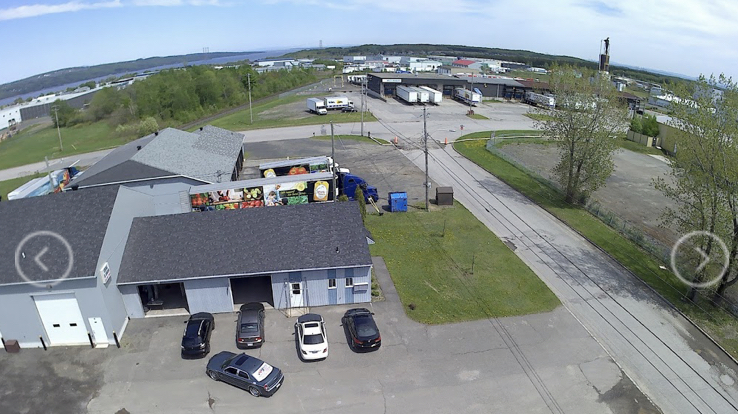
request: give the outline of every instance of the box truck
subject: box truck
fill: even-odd
[[[319,98],[307,98],[307,107],[310,112],[320,115],[326,115],[327,111],[324,100]]]
[[[326,97],[324,100],[324,105],[327,110],[337,109],[341,109],[349,107],[354,107],[353,102],[349,100],[347,96],[337,96],[333,97]]]
[[[26,198],[61,192],[79,172],[74,166],[53,171],[43,176],[30,181],[8,193],[8,200]]]
[[[401,99],[408,103],[416,103],[418,100],[418,93],[414,88],[400,85],[396,89],[396,95]]]
[[[371,197],[374,201],[378,201],[378,193],[376,187],[371,186],[362,178],[350,173],[349,169],[345,168],[340,168],[338,164],[333,162],[332,157],[323,156],[319,157],[315,157],[278,161],[259,164],[260,177],[269,178],[284,176],[295,176],[303,174],[330,173],[335,171],[337,179],[337,188],[338,194],[345,194],[348,198],[353,200],[355,191],[357,186],[361,187],[367,202]]]

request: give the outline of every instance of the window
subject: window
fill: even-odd
[[[335,278],[332,278],[328,279],[328,288],[331,289],[335,289],[336,287],[336,280]]]
[[[353,277],[348,277],[346,278],[345,279],[345,286],[348,287],[352,287],[353,285]]]
[[[301,294],[301,284],[299,283],[292,283],[291,285],[292,293],[293,295],[297,295]]]
[[[249,380],[249,376],[246,372],[242,371],[238,371],[238,376],[241,378]]]
[[[237,371],[236,368],[232,367],[228,367],[224,370],[225,372],[226,373],[232,375],[237,375]]]

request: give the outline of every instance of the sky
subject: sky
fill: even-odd
[[[366,44],[424,43],[465,45],[517,49],[596,60],[604,38],[609,37],[611,62],[695,76],[723,73],[738,78],[738,23],[738,2],[734,0],[619,0],[615,2],[590,0],[312,0],[1,0],[0,5],[0,38],[5,39],[0,57],[0,84],[63,68],[101,64],[149,57],[197,53],[208,47],[210,52],[233,52],[318,47],[321,40],[324,47]]]

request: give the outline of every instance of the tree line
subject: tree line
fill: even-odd
[[[161,126],[174,126],[189,122],[217,112],[223,109],[240,105],[248,101],[249,85],[253,100],[283,92],[316,81],[318,77],[312,69],[297,69],[258,73],[250,65],[218,69],[207,66],[196,66],[162,71],[122,89],[107,87],[96,93],[87,108],[80,110],[73,109],[64,101],[56,101],[59,127],[67,127],[82,123],[105,121],[110,123],[119,133],[144,135]],[[56,117],[51,117],[56,126]]]
[[[190,62],[223,57],[241,55],[246,52],[216,52],[214,53],[201,53],[161,57],[154,57],[129,61],[112,63],[83,67],[66,68],[37,75],[16,81],[0,85],[0,99],[6,98],[77,82],[81,82],[90,79],[100,78],[127,73],[135,73],[152,68],[161,66],[181,64],[186,66]]]

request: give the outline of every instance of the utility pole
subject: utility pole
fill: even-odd
[[[430,185],[428,177],[428,148],[427,144],[428,138],[427,132],[426,117],[426,109],[424,106],[423,111],[423,119],[424,141],[425,165],[425,198],[426,212],[429,212],[429,189]]]
[[[63,151],[62,137],[61,136],[59,124],[58,115],[58,107],[59,106],[56,105],[52,106],[52,110],[53,109],[55,113],[56,123],[59,139],[60,147],[60,151]]]
[[[361,87],[361,135],[363,138],[364,134],[364,117],[365,95],[364,97],[365,89],[365,80],[362,80]]]
[[[251,90],[250,73],[247,73],[247,79],[249,92],[249,108],[250,112],[251,124],[253,124],[253,118],[252,105]]]
[[[334,128],[333,121],[330,121],[331,131],[331,155],[332,163],[331,161],[332,180],[332,184],[333,198],[336,202],[336,196],[337,192],[336,185],[336,176],[335,159],[334,136]]]

